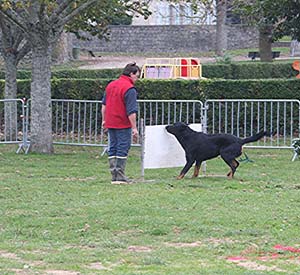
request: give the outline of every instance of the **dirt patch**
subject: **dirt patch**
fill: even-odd
[[[288,272],[285,270],[281,269],[276,266],[267,266],[248,259],[249,258],[241,256],[237,256],[235,257],[231,257],[227,258],[228,261],[233,263],[237,265],[238,266],[245,268],[248,270],[263,271],[271,271],[284,272]]]
[[[97,262],[90,264],[90,266],[89,267],[93,269],[100,270],[108,270],[110,269],[105,267],[101,264],[103,263]]]
[[[267,266],[260,264],[257,263],[252,261],[242,261],[237,263],[238,266],[243,267],[249,270],[262,271],[270,271],[285,272],[285,273],[288,271],[284,270],[283,270],[275,266]]]
[[[142,67],[146,62],[147,57],[148,58],[156,58],[160,59],[167,58],[169,57],[154,57],[156,56],[151,57],[137,56],[130,55],[128,56],[106,56],[96,57],[90,58],[92,57],[81,57],[80,60],[85,61],[87,64],[79,67],[79,69],[107,69],[120,68],[124,68],[126,64],[134,62],[136,62],[138,66]],[[215,58],[213,57],[199,57],[200,63],[212,63],[216,62]],[[240,59],[244,59],[241,57],[237,58]]]
[[[102,57],[88,58],[81,58],[79,59],[87,62],[87,64],[79,67],[79,69],[106,69],[123,68],[129,63],[136,62],[138,66],[142,66],[146,61],[146,57],[134,56],[100,56]]]
[[[98,178],[91,176],[93,177],[80,178],[72,177],[68,177],[63,180],[66,181],[73,181],[71,182],[76,181],[84,182],[96,180]]]
[[[44,274],[51,275],[81,275],[79,274],[81,273],[72,271],[58,270],[48,270],[44,272],[46,273]]]
[[[149,247],[145,246],[129,246],[128,249],[128,251],[133,252],[150,252],[153,250]]]
[[[136,62],[138,66],[142,67],[146,62],[146,58],[156,58],[160,59],[165,58],[173,58],[169,56],[162,57],[164,56],[148,56],[150,57],[131,55],[122,56],[112,55],[107,55],[103,56],[92,57],[86,56],[81,56],[79,60],[84,61],[88,64],[79,67],[79,69],[107,69],[120,68],[124,68],[126,64]],[[216,63],[216,57],[198,56],[191,56],[194,58],[199,58],[201,64],[210,63]],[[245,55],[240,55],[232,57],[232,61],[249,61],[250,59]],[[290,56],[281,54],[281,57],[276,59],[277,60],[290,58]],[[180,56],[172,56],[178,58],[183,58]]]
[[[20,259],[16,254],[8,252],[2,251],[0,251],[0,257],[9,259],[20,260]]]
[[[236,241],[228,238],[220,239],[214,238],[210,238],[206,240],[206,242],[217,245],[226,244],[233,244],[238,242]]]
[[[27,270],[19,269],[11,269],[12,272],[14,272],[14,274],[19,275],[26,275],[33,274],[33,273]]]
[[[299,265],[300,265],[300,259],[298,258],[294,258],[296,259],[289,259],[288,262],[292,264]]]
[[[197,242],[185,243],[181,242],[177,243],[166,243],[167,246],[179,248],[186,247],[198,247],[202,244],[201,243],[200,241],[195,241]]]

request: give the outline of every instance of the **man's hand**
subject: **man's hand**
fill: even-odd
[[[105,134],[108,130],[106,127],[105,122],[103,119],[102,124],[102,128]]]
[[[136,142],[138,138],[138,132],[137,128],[132,128],[132,131],[133,141]]]

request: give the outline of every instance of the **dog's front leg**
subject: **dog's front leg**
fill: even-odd
[[[184,178],[185,175],[191,167],[193,165],[194,161],[195,160],[188,160],[184,167],[177,178],[177,179],[181,180],[180,179]]]
[[[180,173],[181,174],[177,176],[176,179],[179,180],[183,179],[185,175]]]

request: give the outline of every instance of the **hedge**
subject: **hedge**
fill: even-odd
[[[110,81],[109,79],[103,79],[99,80],[95,79],[51,79],[51,86],[52,98],[61,99],[96,100],[101,100],[103,96],[103,92],[106,86]],[[30,87],[31,81],[27,79],[28,80],[18,80],[17,85],[17,98],[30,98]],[[4,96],[4,89],[5,81],[0,79],[0,97],[3,98]]]
[[[253,61],[254,62],[242,62],[227,64],[221,64],[217,63],[211,64],[202,64],[202,73],[203,77],[210,78],[237,79],[256,79],[279,78],[293,78],[298,73],[292,69],[292,61],[288,62],[281,62],[265,63]],[[109,69],[87,70],[73,69],[71,70],[54,70],[52,73],[52,78],[58,78],[95,79],[105,78],[106,79],[116,79],[121,73],[123,69]],[[18,79],[26,79],[31,78],[31,72],[29,71],[19,70],[17,76]],[[6,74],[2,71],[0,71],[0,79],[4,79]]]
[[[236,79],[256,79],[279,78],[291,78],[295,77],[297,73],[292,67],[292,62],[278,63],[267,63],[259,62],[253,61],[255,62],[243,62],[227,64],[207,64],[203,65],[202,70],[202,75],[207,78],[213,78]]]
[[[227,98],[272,99],[300,99],[300,79],[274,79],[252,80],[222,80],[218,79],[196,80],[151,80],[143,79],[136,82],[136,86],[139,92],[139,99],[183,99],[188,100],[223,99]],[[53,79],[51,84],[52,90],[52,98],[66,99],[101,100],[104,90],[110,79]],[[18,98],[26,97],[30,98],[30,80],[18,80]],[[0,86],[1,98],[3,98],[4,85],[4,81],[0,80]]]
[[[88,79],[109,78],[113,79],[118,77],[122,72],[122,69],[109,69],[91,70],[72,69],[68,70],[56,70],[52,71],[51,76],[53,78],[59,78],[84,79],[84,78]],[[17,75],[17,79],[30,79],[31,77],[31,71],[25,70],[18,70]],[[0,71],[0,79],[5,79],[5,71]]]
[[[230,80],[208,79],[206,80],[173,80],[155,81],[147,80],[139,81],[136,86],[139,90],[140,98],[149,99],[178,99],[195,100],[218,99],[241,99],[239,98],[248,99],[300,99],[300,79],[275,79],[253,80]]]

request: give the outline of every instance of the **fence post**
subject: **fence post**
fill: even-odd
[[[19,146],[16,152],[17,154],[22,150],[26,155],[28,152],[30,147],[30,143],[28,140],[28,124],[29,114],[27,102],[25,97],[21,100],[22,104],[22,116],[21,114],[22,121],[22,125],[23,137],[22,142]]]
[[[140,132],[141,148],[141,177],[143,181],[144,179],[144,163],[145,147],[145,127],[144,120],[145,119],[141,118],[140,123]]]
[[[206,134],[207,134],[207,127],[208,129],[207,122],[207,111],[209,106],[208,106],[206,102],[204,102],[202,116],[201,124],[202,124],[203,133]],[[202,170],[204,177],[206,174],[207,166],[206,161],[204,161],[201,166],[202,166]]]

